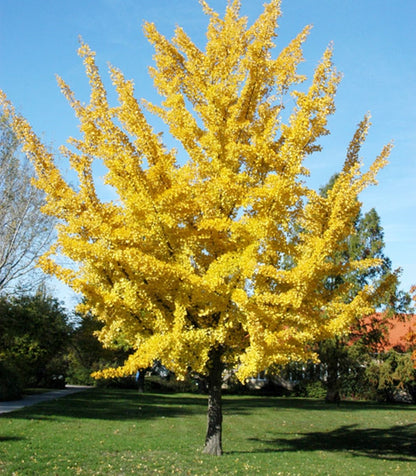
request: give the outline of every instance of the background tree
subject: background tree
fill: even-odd
[[[51,243],[54,223],[54,219],[41,213],[40,209],[44,203],[44,193],[32,186],[31,182],[34,175],[33,166],[23,157],[19,156],[18,151],[19,143],[6,118],[3,114],[0,118],[0,293],[17,285],[32,289],[36,288],[44,277],[43,273],[35,268],[37,258],[44,253]],[[30,279],[24,279],[30,274]]]
[[[407,352],[400,352],[393,349],[383,353],[374,358],[369,358],[365,363],[362,380],[370,397],[377,400],[390,402],[399,401],[409,403],[415,403],[416,399],[416,371],[413,364],[411,351]]]
[[[339,78],[333,66],[331,47],[325,51],[308,88],[299,86],[306,78],[297,72],[309,26],[276,56],[272,56],[281,2],[271,0],[254,24],[247,27],[247,19],[239,16],[240,1],[229,2],[223,20],[202,0],[203,10],[210,17],[205,52],[198,48],[179,26],[170,42],[151,24],[145,24],[146,35],[155,48],[155,67],[150,70],[163,101],[160,105],[145,103],[148,110],[162,118],[189,158],[178,160],[176,150],[167,150],[150,125],[134,95],[133,83],[114,67],[109,68],[120,104],[111,107],[92,52],[85,43],[79,48],[91,86],[90,104],[81,105],[63,79],[58,82],[80,121],[81,139],[69,139],[70,147],[61,148],[80,179],[76,189],[65,181],[48,150],[44,147],[25,120],[17,115],[3,94],[2,101],[12,119],[14,130],[32,159],[38,175],[37,185],[47,193],[45,212],[60,219],[56,244],[42,260],[43,269],[58,276],[86,297],[87,307],[105,324],[99,337],[106,346],[122,333],[134,351],[122,367],[100,373],[105,376],[130,375],[157,359],[180,378],[192,371],[206,377],[208,385],[208,426],[204,451],[211,454],[222,454],[221,432],[222,424],[221,395],[222,371],[227,366],[237,367],[241,381],[273,364],[316,357],[312,343],[339,333],[359,314],[371,312],[369,288],[362,289],[347,303],[343,298],[347,289],[327,289],[324,276],[351,273],[354,269],[375,266],[372,258],[340,264],[331,259],[353,229],[353,219],[358,213],[357,195],[368,185],[374,183],[377,171],[385,165],[390,147],[386,146],[367,172],[361,172],[358,154],[369,119],[364,119],[352,143],[343,168],[326,198],[306,186],[304,157],[320,150],[318,139],[327,133],[327,117],[334,112],[334,97]],[[96,195],[91,164],[100,158],[108,170],[105,182],[118,193],[118,202],[105,202]],[[71,258],[78,266],[63,268],[53,258],[61,253]],[[293,112],[283,113],[286,95],[292,96],[295,104]]]
[[[73,384],[93,385],[95,381],[91,376],[92,373],[110,367],[122,365],[130,353],[130,349],[126,347],[125,343],[118,341],[113,342],[111,347],[104,348],[102,343],[97,339],[97,333],[103,328],[103,323],[97,321],[91,313],[81,315],[76,313],[76,322],[74,322],[69,341],[67,358],[68,362],[68,381]]]
[[[67,315],[58,301],[46,293],[42,288],[34,295],[24,294],[0,297],[0,362],[2,366],[14,372],[14,378],[20,381],[23,387],[35,386],[54,387],[61,387],[65,386],[66,364],[65,358],[70,332],[70,328]]]
[[[374,208],[363,214],[361,209],[354,220],[353,233],[346,238],[344,246],[338,253],[334,254],[333,259],[340,264],[353,260],[360,260],[368,258],[373,258],[377,260],[374,265],[365,269],[356,269],[347,274],[327,277],[326,286],[332,288],[341,288],[348,282],[348,291],[345,296],[346,301],[351,300],[359,290],[370,285],[378,291],[373,294],[373,307],[379,311],[383,311],[387,319],[393,313],[403,313],[409,310],[410,296],[399,289],[400,269],[392,270],[391,261],[384,253],[384,236],[379,216]],[[327,390],[326,401],[331,402],[339,402],[342,379],[349,379],[353,368],[362,365],[365,356],[358,357],[357,350],[368,355],[382,341],[385,334],[382,324],[378,324],[371,332],[365,331],[361,323],[361,318],[368,317],[363,314],[358,318],[349,331],[319,343],[319,359],[326,368],[326,382]],[[337,179],[334,175],[327,185],[320,190],[325,197]],[[349,349],[352,334],[360,337],[355,342],[356,349]]]

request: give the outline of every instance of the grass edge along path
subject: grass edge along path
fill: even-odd
[[[30,388],[25,390],[22,398],[10,401],[0,401],[0,415],[6,413],[18,410],[22,408],[46,401],[62,397],[92,388],[91,386],[75,385],[68,385],[62,389],[50,389],[44,388],[34,389]]]
[[[343,402],[338,408],[317,400],[246,396],[224,396],[224,454],[221,458],[201,454],[206,424],[206,396],[189,394],[138,394],[133,390],[121,390],[96,388],[6,414],[0,415],[0,474],[13,475],[69,475],[76,474],[97,475],[158,474],[209,475],[213,474],[310,475],[410,475],[416,473],[416,405],[386,405],[357,402]]]

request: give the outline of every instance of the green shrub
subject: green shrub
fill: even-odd
[[[13,368],[11,364],[4,362],[0,362],[0,401],[17,400],[22,398],[23,388],[20,377],[17,370]]]
[[[322,383],[321,381],[314,381],[316,382],[311,382],[307,384],[305,388],[306,392],[306,397],[310,398],[323,399],[325,398],[327,391],[325,387]]]
[[[68,370],[66,379],[68,384],[79,385],[94,385],[98,382],[91,376],[91,369],[84,367],[80,366],[70,365]]]
[[[196,380],[190,377],[185,378],[185,380],[181,381],[176,379],[174,375],[171,375],[170,378],[164,378],[157,375],[152,375],[145,378],[145,391],[164,393],[204,393],[203,389],[202,391],[201,391]]]
[[[291,396],[306,398],[325,399],[327,392],[325,385],[321,381],[317,380],[304,380],[299,382],[291,393]]]

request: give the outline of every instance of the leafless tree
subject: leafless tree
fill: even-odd
[[[54,220],[41,212],[41,207],[44,201],[44,194],[32,185],[31,181],[34,173],[28,160],[19,154],[19,144],[4,115],[0,117],[0,293],[18,287],[29,289],[37,287],[44,278],[43,273],[35,267],[37,258],[43,253],[50,242],[54,227]]]

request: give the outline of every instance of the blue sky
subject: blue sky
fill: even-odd
[[[328,124],[332,134],[321,142],[325,150],[308,161],[314,186],[320,187],[341,167],[347,146],[358,123],[366,112],[371,112],[373,125],[361,154],[367,167],[386,143],[393,140],[395,145],[389,165],[379,174],[379,185],[364,192],[362,196],[364,211],[374,207],[380,215],[385,234],[386,252],[395,267],[403,267],[402,288],[408,290],[411,284],[416,284],[416,172],[416,1],[410,0],[283,0],[276,52],[283,47],[308,23],[314,26],[304,49],[305,61],[301,70],[310,76],[323,51],[331,41],[334,45],[334,61],[343,78],[336,99],[337,111]],[[0,0],[0,86],[47,144],[56,147],[65,142],[67,137],[77,135],[77,123],[71,110],[56,85],[55,74],[63,76],[81,100],[88,100],[89,90],[82,64],[76,53],[79,35],[97,52],[97,60],[103,76],[107,77],[107,62],[118,67],[135,82],[137,96],[157,101],[147,67],[152,64],[152,49],[141,31],[144,20],[153,21],[161,32],[170,38],[176,25],[181,25],[199,46],[204,46],[207,21],[197,0]],[[263,0],[242,0],[242,11],[252,22],[262,10]],[[210,0],[209,4],[220,13],[224,12],[226,0]]]

